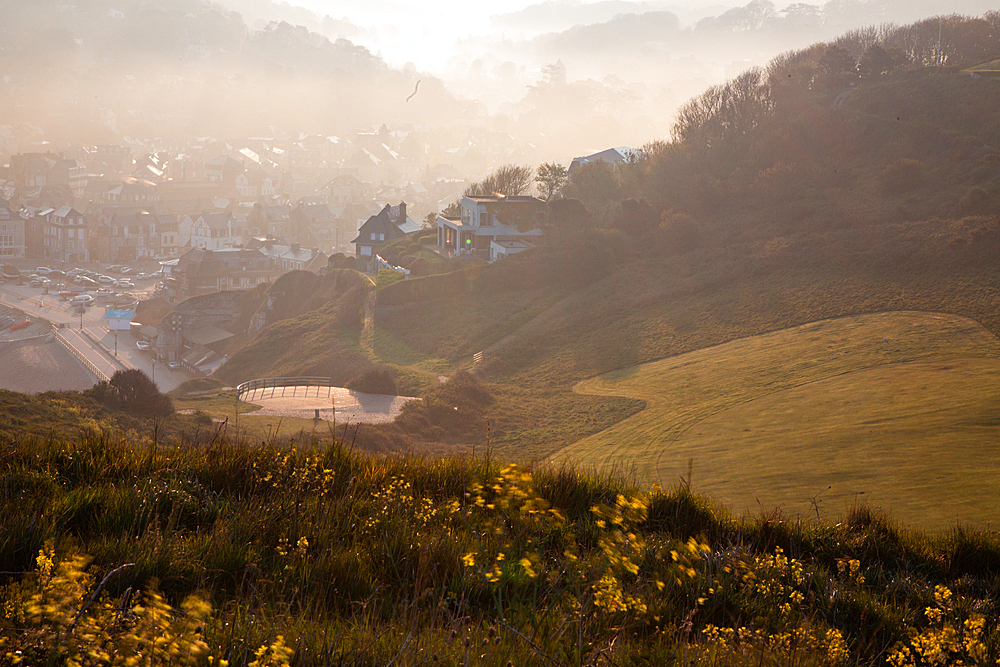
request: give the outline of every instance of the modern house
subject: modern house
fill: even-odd
[[[474,255],[492,261],[504,255],[523,250],[520,246],[512,246],[503,252],[500,245],[495,253],[490,249],[494,241],[518,241],[531,245],[540,242],[544,234],[533,222],[544,202],[532,196],[516,196],[490,195],[486,196],[464,196],[461,201],[461,218],[439,216],[437,222],[439,252],[446,256]]]
[[[568,170],[568,174],[570,178],[583,165],[594,163],[603,163],[615,168],[619,165],[628,162],[636,152],[632,149],[627,147],[615,147],[586,156],[573,158]]]

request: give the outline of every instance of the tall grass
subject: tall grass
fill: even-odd
[[[250,443],[219,437],[207,446],[181,443],[135,446],[126,441],[91,435],[74,442],[11,439],[0,446],[4,511],[0,516],[0,545],[3,653],[15,646],[34,661],[68,665],[73,656],[55,651],[60,631],[50,617],[30,611],[65,606],[75,615],[111,571],[87,617],[102,628],[102,646],[125,652],[125,639],[142,630],[149,607],[128,602],[161,594],[177,619],[184,599],[201,600],[213,609],[198,625],[206,648],[195,663],[226,659],[231,664],[359,665],[656,664],[882,664],[891,654],[899,664],[918,664],[920,637],[949,628],[955,641],[941,648],[948,661],[983,662],[997,658],[996,600],[1000,599],[996,534],[960,530],[941,538],[898,529],[889,518],[859,506],[845,523],[835,525],[786,520],[778,513],[736,519],[685,487],[641,493],[624,476],[506,465],[491,456],[431,459],[366,455],[341,443],[289,442]],[[73,571],[74,553],[92,558],[86,570]]]

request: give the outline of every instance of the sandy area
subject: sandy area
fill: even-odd
[[[53,390],[83,390],[91,387],[96,383],[96,379],[73,355],[54,339],[48,342],[43,338],[19,342],[13,342],[0,348],[0,388],[25,393],[35,393]]]
[[[282,388],[278,387],[272,392],[271,388],[259,390],[243,398],[247,402],[262,406],[260,410],[244,413],[248,416],[278,416],[308,418],[314,418],[316,409],[319,409],[321,419],[343,423],[383,423],[393,421],[400,412],[403,404],[415,398],[407,397],[364,393],[336,387],[330,389],[330,397],[327,396],[327,388],[319,388],[319,396],[315,395],[316,387],[308,388],[310,396],[301,395],[305,388],[298,388],[299,396],[281,396]],[[289,387],[286,393],[290,394],[293,388]]]

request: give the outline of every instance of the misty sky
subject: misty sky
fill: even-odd
[[[499,4],[476,2],[465,0],[427,0],[421,3],[413,3],[406,0],[372,0],[362,3],[351,0],[288,0],[288,4],[306,8],[320,16],[327,15],[339,19],[347,19],[357,25],[379,31],[376,49],[391,64],[398,66],[411,61],[420,69],[439,73],[455,40],[491,33],[488,23],[490,15],[515,12],[545,0],[507,0]],[[703,9],[736,6],[741,3],[724,0],[680,0],[675,6],[694,9]],[[649,2],[666,8],[676,3],[654,2]]]

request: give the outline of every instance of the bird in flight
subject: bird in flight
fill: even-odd
[[[421,80],[417,80],[413,93],[411,93],[411,95],[406,98],[405,102],[409,102],[411,98],[413,98],[416,94],[420,84]]]

